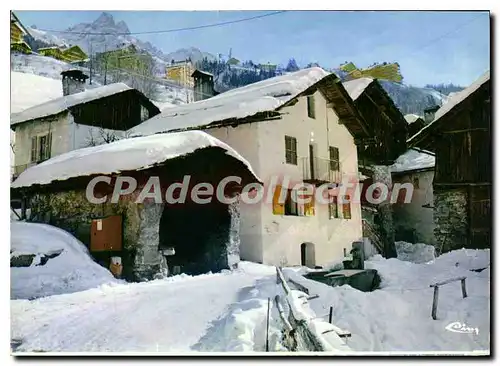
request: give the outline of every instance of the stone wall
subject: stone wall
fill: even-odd
[[[466,190],[458,188],[459,189],[438,190],[434,189],[434,221],[436,226],[434,232],[436,239],[436,249],[438,254],[461,248],[468,246],[468,221],[467,202],[468,196]]]

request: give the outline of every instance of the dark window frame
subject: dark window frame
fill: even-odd
[[[333,171],[339,171],[340,169],[339,149],[338,148],[333,146],[329,146],[329,162],[330,170]]]
[[[297,139],[294,137],[285,135],[285,160],[287,164],[297,165]]]
[[[308,95],[307,98],[307,113],[309,118],[316,119],[315,108],[315,104],[314,95]]]

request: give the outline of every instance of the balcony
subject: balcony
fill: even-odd
[[[304,182],[318,186],[327,183],[341,183],[342,179],[342,171],[340,162],[338,165],[337,170],[332,170],[329,159],[320,158],[316,157],[304,157],[299,159],[299,166],[302,171],[303,177]]]

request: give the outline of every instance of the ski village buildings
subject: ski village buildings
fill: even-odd
[[[118,83],[83,91],[81,71],[63,73],[64,96],[11,116],[11,128],[16,134],[15,160],[16,178],[12,184],[12,198],[22,206],[24,215],[31,209],[29,220],[53,224],[72,233],[88,246],[93,257],[105,266],[116,256],[122,258],[125,279],[146,280],[167,267],[170,272],[201,273],[235,267],[239,259],[281,266],[288,265],[323,266],[342,258],[355,242],[372,243],[383,256],[395,257],[394,240],[423,241],[445,251],[461,247],[484,247],[490,245],[491,227],[489,206],[491,178],[490,161],[490,106],[489,73],[437,110],[434,119],[412,135],[411,122],[402,115],[376,79],[362,77],[344,83],[335,75],[316,67],[287,74],[212,96],[196,102],[165,109],[161,112],[140,92]],[[391,187],[398,182],[416,184],[411,203],[383,201],[375,204],[366,200],[367,195],[379,196],[384,189],[368,189],[372,185]],[[150,177],[157,176],[163,197],[173,184],[181,184],[188,174],[191,178],[185,203],[155,202]],[[227,203],[214,199],[207,204],[196,203],[192,195],[201,183],[220,184],[229,176],[237,177],[224,186],[223,198],[236,198]],[[121,184],[132,176],[135,182],[122,185],[123,196],[113,203],[113,184]],[[213,91],[213,77],[198,73],[208,86],[202,90]],[[87,192],[90,182],[99,203],[89,203]],[[317,195],[321,190],[329,200],[318,202]],[[309,183],[314,189],[301,191],[301,183]],[[427,163],[416,168],[412,163],[421,158]],[[96,184],[93,179],[99,176],[104,179]]]

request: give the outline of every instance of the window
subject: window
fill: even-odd
[[[330,146],[329,149],[330,170],[335,171],[339,171],[340,167],[339,158],[339,149],[335,147]]]
[[[43,136],[32,137],[31,142],[31,163],[40,162],[49,159],[51,155],[51,133]]]
[[[307,97],[307,107],[308,117],[311,118],[315,119],[315,109],[314,96],[312,95],[308,96]]]
[[[414,189],[418,189],[419,187],[419,178],[417,177],[413,177],[413,187]]]
[[[293,190],[289,189],[287,191],[287,195],[284,207],[284,214],[287,215],[293,215],[297,216],[298,214],[298,206],[294,194]]]
[[[351,219],[351,212],[350,197],[349,195],[345,195],[343,200],[342,203],[342,208],[343,218],[346,219]]]
[[[144,121],[148,119],[149,117],[149,113],[148,109],[141,105],[141,121]]]
[[[337,196],[334,196],[333,195],[332,200],[329,204],[328,209],[329,207],[329,219],[339,218],[338,209]]]
[[[289,164],[297,165],[297,142],[296,138],[288,136],[285,136],[285,147],[286,163]]]

